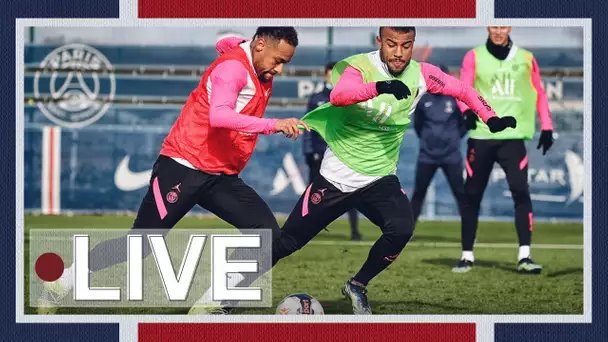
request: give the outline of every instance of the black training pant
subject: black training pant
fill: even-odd
[[[182,165],[168,157],[160,155],[154,165],[148,190],[142,201],[133,225],[132,229],[164,229],[164,235],[172,228],[196,205],[208,210],[237,229],[271,229],[273,239],[280,235],[280,228],[271,210],[259,195],[239,177],[235,175],[215,175],[192,169]],[[96,271],[126,261],[126,236],[102,242],[93,248],[90,253],[90,271]],[[144,257],[149,254],[148,244],[144,242]],[[238,248],[235,254],[240,253]]]
[[[418,162],[416,170],[415,187],[412,197],[412,208],[415,222],[417,222],[429,186],[438,168],[442,169],[447,179],[457,205],[460,215],[461,211],[462,199],[464,195],[464,182],[462,174],[462,168],[460,163],[452,164],[435,164]]]
[[[520,245],[530,245],[533,226],[533,214],[528,182],[528,158],[525,145],[523,140],[489,140],[469,139],[468,143],[466,164],[467,176],[464,188],[465,192],[463,203],[461,229],[462,247],[464,251],[472,251],[478,225],[480,204],[495,162],[499,164],[505,172],[510,191],[514,202],[515,216],[515,224]]]
[[[354,276],[355,280],[365,285],[395,260],[412,236],[414,227],[413,217],[409,201],[396,176],[392,175],[384,177],[365,187],[351,193],[343,193],[322,177],[318,177],[307,189],[296,205],[283,227],[281,237],[273,241],[273,266],[281,259],[290,255],[303,247],[323,229],[340,216],[351,209],[356,209],[368,218],[371,222],[380,227],[382,235],[371,248],[367,260],[358,273]]]
[[[313,184],[314,180],[320,177],[320,170],[323,158],[323,154],[318,154],[320,157],[317,159],[314,158],[314,154],[306,154],[306,161],[309,168],[309,184]],[[357,210],[353,208],[354,209],[349,210],[348,214],[352,237],[360,236],[358,229],[358,215]]]

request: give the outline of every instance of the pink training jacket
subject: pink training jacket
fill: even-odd
[[[271,134],[276,132],[275,126],[278,119],[262,118],[240,114],[235,110],[241,90],[247,85],[249,74],[247,69],[239,62],[235,60],[228,60],[219,64],[213,71],[210,76],[210,81],[211,95],[209,113],[209,122],[211,127],[218,128],[223,128],[248,133],[252,133]],[[221,55],[236,47],[246,39],[236,37],[228,37],[216,42],[216,51]]]
[[[426,84],[427,92],[433,94],[441,94],[451,96],[463,102],[475,111],[485,124],[488,119],[497,114],[485,102],[475,89],[461,81],[445,73],[439,68],[433,65],[426,63],[420,63],[422,76]],[[360,72],[349,65],[346,69],[330,94],[330,102],[336,106],[347,106],[368,100],[378,95],[376,88],[376,82],[372,82],[364,83]]]
[[[549,109],[549,105],[547,96],[542,86],[539,67],[535,58],[533,56],[532,63],[531,81],[537,92],[537,100],[536,107],[541,123],[541,130],[553,130],[552,121]],[[475,59],[475,54],[473,50],[469,50],[466,54],[463,60],[460,76],[460,80],[466,84],[473,86],[476,72],[475,67],[476,64]],[[458,102],[459,108],[463,112],[469,108],[466,103]]]

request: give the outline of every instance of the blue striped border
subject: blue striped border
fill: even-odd
[[[12,262],[15,258],[15,202],[15,118],[15,36],[16,18],[119,18],[119,0],[88,1],[84,0],[29,0],[27,1],[7,1],[9,8],[3,8],[0,12],[0,34],[2,45],[0,49],[0,63],[3,67],[0,83],[0,102],[2,106],[2,120],[0,120],[0,144],[5,152],[0,167],[0,174],[4,176],[0,182],[0,215],[3,219],[2,239],[0,241],[0,258],[7,267],[0,274],[3,286],[0,296],[0,307],[2,340],[13,341],[119,341],[119,324],[15,324],[15,268]]]
[[[592,251],[592,293],[592,324],[495,324],[495,341],[538,341],[599,341],[608,339],[608,319],[606,311],[607,300],[606,269],[608,254],[606,245],[608,234],[606,227],[607,215],[605,205],[608,201],[606,194],[608,186],[606,174],[608,157],[606,132],[608,132],[608,123],[605,119],[608,104],[606,100],[606,55],[605,36],[608,31],[605,24],[607,9],[606,2],[598,0],[575,2],[563,0],[495,0],[495,18],[592,18],[593,47],[592,68],[593,119],[592,136],[592,172],[593,176]]]

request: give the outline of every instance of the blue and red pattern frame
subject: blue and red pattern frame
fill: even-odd
[[[593,207],[592,218],[592,320],[592,324],[495,324],[495,341],[595,341],[606,340],[608,335],[607,296],[606,288],[608,251],[606,244],[608,237],[606,226],[608,214],[606,210],[608,183],[607,171],[606,133],[608,129],[608,123],[605,119],[605,109],[608,104],[606,100],[606,55],[605,36],[607,32],[606,23],[607,5],[605,1],[592,1],[574,2],[563,0],[495,0],[495,18],[592,18],[593,43],[592,50],[592,106],[593,110],[592,125],[592,185],[593,189],[592,196]]]
[[[15,124],[15,56],[16,18],[119,18],[119,0],[90,1],[80,0],[30,0],[28,1],[6,1],[2,6],[10,6],[0,11],[0,35],[1,39],[0,58],[2,69],[0,100],[4,117],[0,121],[0,144],[6,151],[3,161],[0,165],[0,172],[3,176],[0,182],[0,193],[7,194],[0,199],[0,214],[3,218],[1,225],[3,234],[0,250],[0,258],[7,269],[0,274],[3,289],[0,293],[1,330],[3,334],[2,339],[18,341],[106,341],[119,341],[119,324],[16,324],[15,313],[15,228],[16,224],[15,177],[15,155],[13,151],[16,143]]]

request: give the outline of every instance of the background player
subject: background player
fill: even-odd
[[[531,259],[530,248],[533,225],[533,214],[528,182],[528,158],[524,141],[532,139],[535,128],[535,110],[538,111],[541,124],[541,133],[537,149],[542,148],[543,156],[553,144],[553,130],[547,97],[541,84],[539,67],[532,53],[515,45],[510,38],[511,26],[488,26],[489,37],[485,44],[468,51],[464,58],[460,77],[462,82],[472,86],[481,94],[496,111],[499,116],[515,116],[519,125],[496,134],[490,134],[487,125],[477,120],[474,115],[467,115],[470,135],[468,142],[466,165],[467,175],[463,205],[461,236],[463,253],[458,265],[452,270],[456,272],[468,272],[474,264],[473,247],[477,229],[480,204],[494,164],[497,161],[505,172],[514,203],[516,228],[519,241],[519,248],[517,270],[522,273],[540,273],[543,268]],[[466,113],[469,108],[466,104],[460,103],[461,110]]]
[[[327,145],[321,136],[316,131],[305,131],[302,138],[303,153],[307,164],[309,168],[309,184],[313,182],[319,175],[320,168]],[[331,80],[331,74],[335,62],[329,62],[325,68],[325,77],[324,88],[320,91],[310,96],[308,103],[307,112],[311,112],[318,107],[326,103],[330,102],[330,93],[333,87]],[[348,211],[349,222],[351,229],[351,240],[361,240],[362,238],[358,230],[358,216],[356,208]]]
[[[419,140],[419,151],[416,169],[415,186],[411,202],[415,223],[417,222],[428,188],[438,168],[442,169],[452,191],[460,214],[464,189],[462,171],[463,170],[461,148],[461,138],[466,135],[467,129],[464,119],[456,101],[453,97],[440,94],[425,94],[420,100],[414,113],[414,127]],[[442,65],[440,68],[446,75],[449,71],[447,67]]]
[[[258,194],[238,177],[254,151],[259,134],[270,134],[280,132],[295,140],[301,134],[298,125],[308,128],[305,122],[295,118],[277,120],[263,118],[272,90],[274,76],[282,72],[283,66],[291,60],[298,43],[297,31],[292,27],[259,27],[250,42],[237,38],[227,38],[218,42],[216,48],[221,55],[206,70],[198,86],[191,94],[161,148],[160,155],[154,165],[148,190],[141,204],[132,229],[171,228],[197,204],[239,229],[256,228],[272,229],[273,235],[280,233],[280,228],[271,210]],[[93,248],[90,253],[90,271],[94,272],[127,260],[126,249],[126,236],[120,238],[104,241]],[[62,299],[72,288],[72,267],[68,267],[58,281],[45,284],[46,290],[40,299],[41,313],[54,312],[54,301]],[[150,251],[146,243],[143,254],[148,255]]]
[[[370,250],[367,260],[357,274],[346,282],[342,290],[343,295],[351,301],[355,314],[371,314],[371,308],[367,300],[367,283],[394,262],[412,235],[414,226],[410,203],[395,174],[401,144],[410,121],[409,117],[424,92],[440,93],[458,98],[468,104],[489,126],[491,131],[496,132],[515,126],[516,122],[512,117],[497,118],[491,108],[475,90],[432,65],[411,60],[416,31],[414,27],[382,27],[377,38],[378,50],[350,57],[337,63],[333,70],[332,83],[336,84],[330,95],[331,103],[326,104],[307,114],[303,119],[313,129],[320,133],[328,145],[320,171],[321,176],[309,185],[282,228],[281,236],[273,242],[273,265],[304,246],[325,227],[349,210],[355,208],[381,228],[382,234]]]

